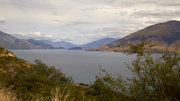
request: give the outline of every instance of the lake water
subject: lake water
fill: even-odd
[[[104,69],[109,73],[116,77],[117,76],[120,74],[121,75],[125,77],[132,77],[132,73],[127,69],[124,62],[126,62],[130,64],[136,57],[135,55],[131,56],[126,56],[126,55],[122,53],[108,52],[90,51],[78,50],[73,50],[49,49],[42,49],[37,50],[9,50],[12,52],[19,58],[23,59],[31,63],[36,59],[41,59],[42,61],[43,62],[50,66],[55,66],[55,68],[59,69],[61,68],[64,73],[66,73],[67,76],[72,76],[75,82],[78,83],[88,83],[86,84],[93,83],[95,80],[95,76],[98,76],[100,71],[99,68],[99,66]]]

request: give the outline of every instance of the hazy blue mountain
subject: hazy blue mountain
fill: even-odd
[[[42,42],[48,44],[50,44],[54,47],[63,47],[67,49],[72,47],[76,47],[80,45],[73,44],[68,42],[62,41],[55,42],[48,40],[35,40],[38,42]]]
[[[21,40],[12,36],[9,34],[5,33],[1,31],[0,32],[0,45],[5,48],[8,49],[37,49],[35,48],[37,47],[32,44],[26,41]]]
[[[109,44],[119,39],[114,38],[110,38],[109,37],[99,40],[95,41],[82,45],[83,48],[91,48],[98,47]]]
[[[83,50],[82,47],[71,47],[73,48],[69,48],[68,50]]]
[[[33,39],[30,39],[26,40],[26,41],[36,46],[37,47],[41,48],[42,49],[54,49],[54,47],[52,45],[43,43],[44,42],[38,42]]]

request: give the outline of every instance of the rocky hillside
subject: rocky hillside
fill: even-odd
[[[16,57],[14,54],[1,46],[0,47],[0,57],[10,57],[8,56],[12,57]]]
[[[156,24],[148,27],[144,29],[140,30],[129,35],[112,43],[105,46],[99,47],[101,48],[88,49],[88,50],[105,51],[112,51],[116,50],[118,51],[122,51],[122,48],[116,47],[121,43],[119,42],[125,43],[130,41],[134,44],[135,44],[139,43],[142,39],[143,36],[149,36],[148,41],[151,41],[152,44],[157,45],[150,51],[157,52],[164,52],[166,50],[167,46],[169,46],[169,50],[172,51],[173,51],[176,46],[180,45],[180,21],[168,21],[168,22]]]
[[[30,67],[32,64],[22,59],[17,58],[13,53],[4,48],[0,45],[0,73],[4,72],[8,72],[15,73],[15,71],[16,69],[22,67],[20,68],[25,67]]]

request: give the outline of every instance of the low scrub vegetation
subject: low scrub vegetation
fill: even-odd
[[[19,99],[17,99],[15,93],[13,93],[14,91],[13,92],[11,88],[5,88],[0,86],[0,101],[22,101]]]
[[[110,74],[103,69],[100,68],[101,71],[99,76],[96,76],[96,80],[90,85],[85,85],[81,84],[79,85],[75,84],[72,78],[67,76],[60,70],[55,69],[53,66],[48,66],[44,63],[39,60],[35,60],[33,65],[30,67],[26,67],[23,64],[21,68],[15,68],[15,66],[11,67],[11,68],[6,65],[5,66],[1,64],[1,69],[4,71],[1,71],[1,87],[0,96],[2,96],[6,99],[10,99],[16,101],[51,101],[180,101],[180,68],[179,64],[180,60],[180,56],[177,52],[178,48],[172,53],[168,53],[168,49],[161,57],[157,58],[152,57],[151,53],[148,53],[147,49],[153,47],[145,38],[138,44],[134,45],[130,43],[126,44],[130,47],[124,53],[128,55],[134,54],[138,57],[129,64],[126,63],[126,67],[131,70],[134,75],[132,78],[124,78],[121,76],[115,78]],[[9,64],[11,61],[15,61],[7,57],[5,58]],[[9,101],[1,99],[0,100],[5,101]],[[5,59],[3,63],[5,63]],[[10,90],[3,90],[8,89]]]

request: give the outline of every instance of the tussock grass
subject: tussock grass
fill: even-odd
[[[70,93],[69,91],[66,95],[65,93],[66,85],[62,92],[61,93],[61,88],[60,87],[56,87],[55,89],[51,91],[51,101],[74,101],[75,98],[69,99]]]
[[[65,92],[66,86],[62,92],[61,91],[60,87],[57,87],[51,91],[51,96],[50,97],[51,101],[74,101],[75,98],[70,99],[69,97],[70,95],[69,91],[66,95]],[[13,91],[7,88],[2,87],[4,88],[2,88],[1,86],[0,93],[0,101],[23,101],[21,99],[17,99],[16,95],[14,95],[16,94],[11,92]],[[44,98],[39,98],[41,99],[32,99],[29,101],[45,101],[48,99]]]
[[[0,91],[0,101],[20,101],[22,100],[18,100],[16,97],[15,93],[12,93],[12,90],[5,88],[1,88]]]

